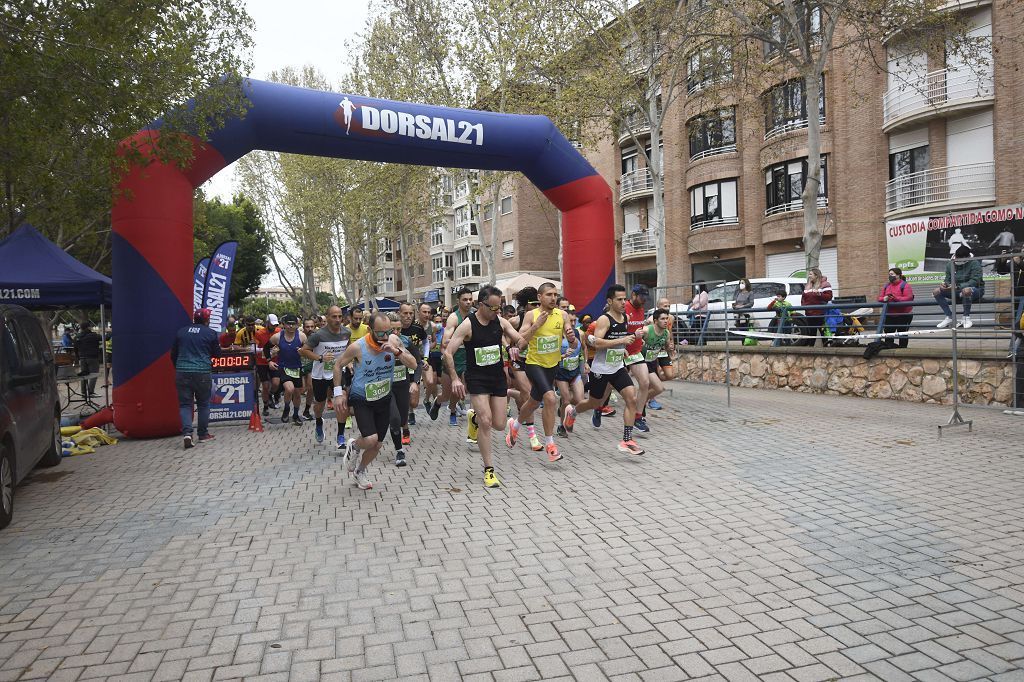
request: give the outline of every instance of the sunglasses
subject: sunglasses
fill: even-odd
[[[526,304],[528,305],[532,305],[537,306],[535,305],[540,305],[539,301],[530,301]]]
[[[500,305],[488,305],[487,308],[492,312],[496,312],[494,313],[500,312],[502,306]]]

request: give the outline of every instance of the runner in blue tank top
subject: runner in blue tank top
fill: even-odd
[[[372,488],[366,469],[379,453],[389,427],[392,385],[396,360],[410,370],[416,368],[416,359],[404,346],[399,336],[393,333],[391,322],[385,314],[378,312],[370,316],[369,325],[371,332],[348,346],[334,367],[334,407],[337,412],[351,408],[360,437],[349,439],[342,464],[348,473],[352,473],[359,488],[364,490]],[[343,391],[341,368],[353,362],[353,375],[349,396]]]
[[[277,373],[284,390],[284,407],[281,419],[282,423],[288,423],[290,411],[292,411],[292,425],[301,426],[303,421],[299,414],[302,392],[302,359],[299,355],[299,350],[306,341],[306,337],[298,328],[298,317],[290,313],[283,316],[284,329],[274,334],[264,348],[264,355],[270,359],[269,370]]]

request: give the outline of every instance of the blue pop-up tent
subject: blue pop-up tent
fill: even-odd
[[[68,254],[29,225],[25,224],[0,243],[0,302],[20,305],[32,310],[108,306],[111,302],[111,279],[86,266]]]

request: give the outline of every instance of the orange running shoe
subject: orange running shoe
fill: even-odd
[[[562,459],[563,457],[559,451],[557,445],[554,443],[548,443],[546,446],[546,450],[548,454],[549,460],[550,463],[556,462]]]
[[[577,415],[575,406],[569,405],[565,408],[565,413],[562,424],[564,428],[568,433],[572,432]]]
[[[618,445],[618,450],[624,453],[634,455],[644,455],[644,450],[632,439],[628,441],[621,441]]]
[[[508,447],[514,447],[517,441],[519,430],[515,425],[515,418],[508,418],[505,436],[505,442]]]

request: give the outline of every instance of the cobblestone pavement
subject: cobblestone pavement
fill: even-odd
[[[949,417],[949,408],[771,391],[733,390],[733,409],[725,408],[723,388],[676,384],[663,412],[652,414],[647,456],[631,460],[613,449],[622,426],[617,415],[596,431],[584,417],[563,447],[567,459],[553,466],[523,446],[497,448],[502,490],[483,489],[478,455],[465,446],[463,430],[420,417],[407,469],[383,462],[371,470],[377,487],[364,493],[343,476],[335,450],[313,443],[312,428],[270,424],[263,435],[235,426],[216,429],[217,441],[184,453],[178,439],[122,443],[35,473],[18,492],[16,522],[0,535],[0,681],[45,678],[348,680],[414,679],[466,680],[828,680],[842,678],[898,680],[1024,679],[1024,423],[1018,418],[972,410],[976,428],[937,439],[935,426]]]

